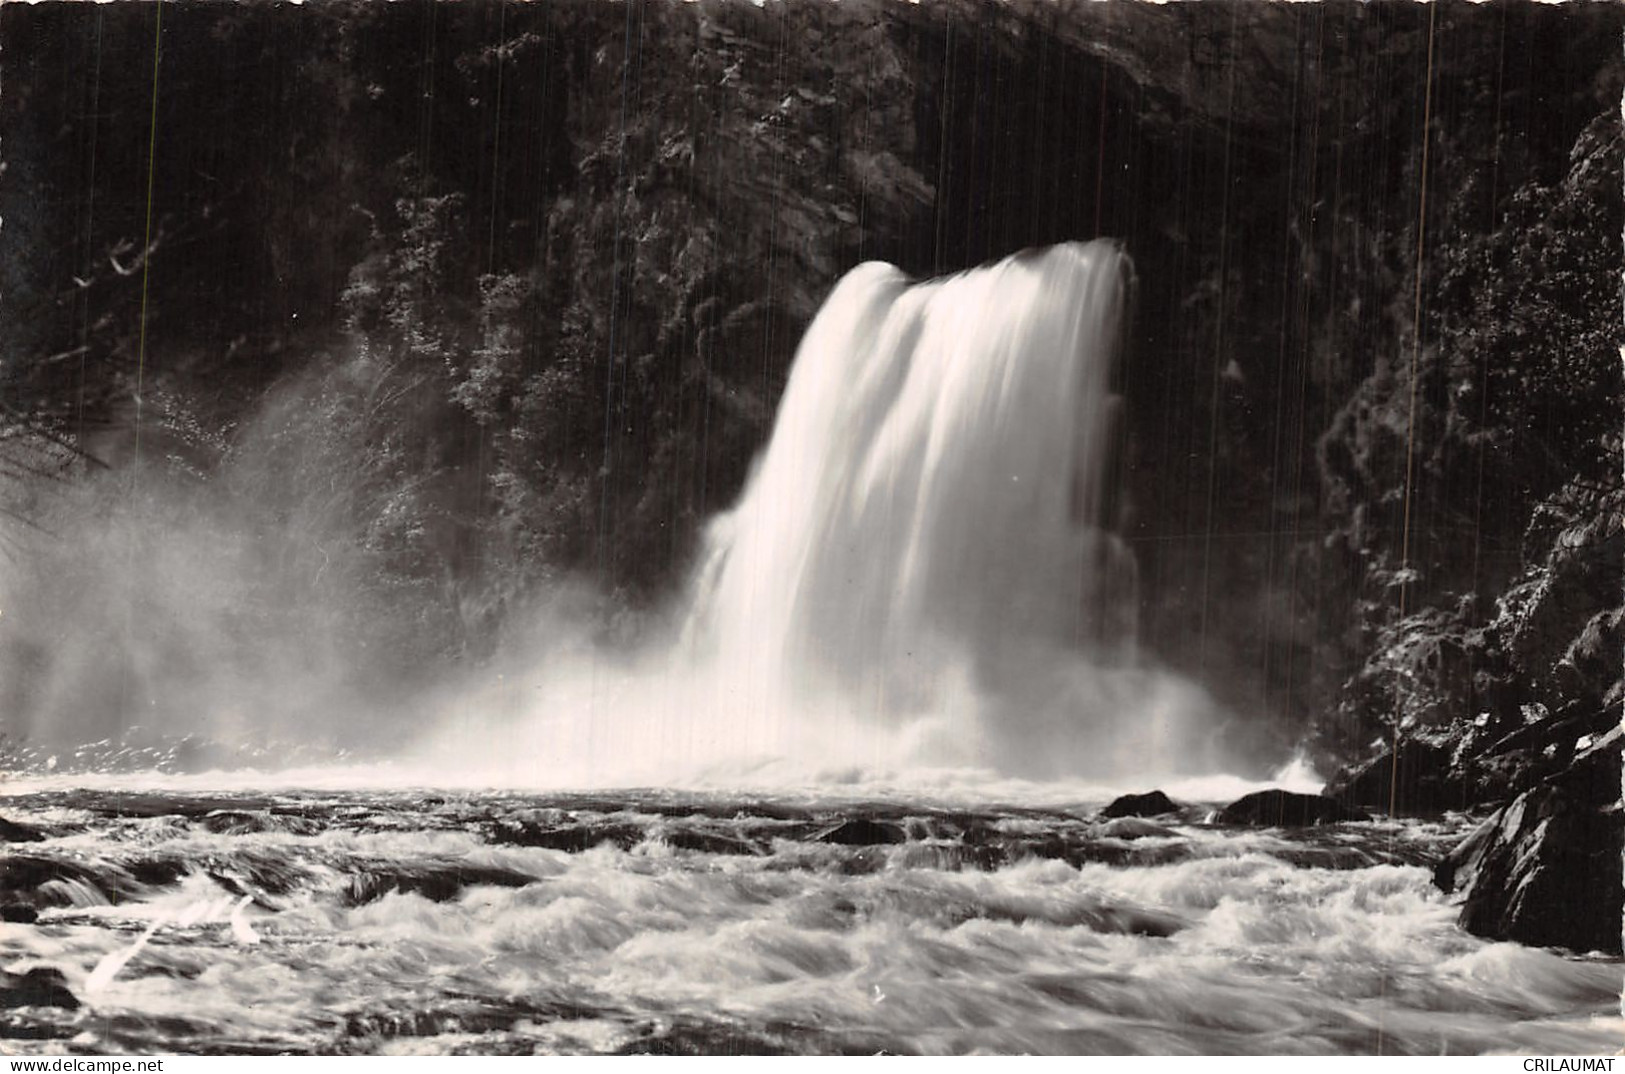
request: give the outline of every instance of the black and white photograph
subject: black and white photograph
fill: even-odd
[[[1612,1056],[1623,1048],[1621,721],[1625,710],[1625,330],[1622,317],[1625,6],[1617,3],[1045,0],[51,0],[0,4],[0,1054],[22,1057],[680,1055]]]

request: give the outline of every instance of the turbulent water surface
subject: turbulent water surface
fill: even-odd
[[[486,792],[88,792],[40,782],[0,801],[0,811],[45,837],[10,845],[0,872],[8,918],[39,918],[0,925],[0,965],[12,983],[0,1016],[0,1049],[16,1052],[774,1052],[809,1053],[1120,1052],[1414,1053],[1611,1051],[1621,1040],[1619,964],[1476,940],[1455,927],[1456,908],[1430,885],[1426,864],[1463,824],[1348,824],[1292,831],[1219,830],[1199,805],[1160,820],[1100,820],[1096,803],[1055,801],[1042,806],[924,796],[638,792],[537,797]]]

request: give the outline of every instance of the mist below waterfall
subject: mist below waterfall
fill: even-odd
[[[4,624],[29,660],[12,679],[11,719],[38,754],[77,768],[268,769],[332,760],[390,763],[392,770],[346,779],[548,787],[614,786],[891,784],[984,785],[991,779],[1136,783],[1226,773],[1260,778],[1287,756],[1246,756],[1246,715],[1227,713],[1198,685],[1160,668],[1138,643],[1138,565],[1120,530],[1129,512],[1118,470],[1128,430],[1118,392],[1135,270],[1115,243],[1049,246],[942,279],[915,282],[890,264],[860,264],[836,285],[800,342],[771,432],[736,504],[710,521],[684,587],[630,630],[605,629],[611,599],[580,577],[560,577],[506,603],[440,602],[397,552],[429,547],[433,530],[390,532],[391,519],[448,516],[463,474],[430,471],[368,430],[392,392],[389,367],[361,347],[323,376],[286,383],[206,461],[195,463],[149,431],[148,453],[170,453],[81,481],[44,517],[67,536],[34,552],[54,568],[15,578]],[[480,615],[498,621],[486,651],[436,652]],[[189,420],[170,409],[160,429]]]

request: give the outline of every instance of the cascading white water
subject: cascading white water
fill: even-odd
[[[713,525],[689,629],[695,644],[734,673],[736,689],[757,699],[759,711],[794,711],[798,698],[836,691],[867,716],[887,721],[951,708],[950,694],[969,688],[981,709],[1016,702],[1023,721],[1078,722],[1079,736],[1098,731],[1109,714],[1034,712],[1034,708],[1088,709],[1075,681],[1059,686],[1053,672],[1102,678],[1132,650],[1135,595],[1134,560],[1112,531],[1111,458],[1120,422],[1110,383],[1132,270],[1115,243],[1058,245],[940,280],[913,285],[893,266],[871,262],[852,271],[837,285],[800,346],[772,438],[738,506]]]
[[[1200,689],[1142,665],[1134,655],[1135,559],[1115,532],[1114,453],[1122,431],[1111,379],[1133,271],[1126,256],[1109,241],[1054,246],[941,280],[913,283],[889,264],[863,264],[841,280],[808,330],[797,355],[772,436],[738,504],[710,527],[679,642],[620,661],[591,644],[530,659],[507,686],[467,702],[430,750],[439,769],[461,754],[491,781],[562,785],[886,783],[1007,776],[1115,781],[1225,770],[1213,747],[1221,723]],[[494,729],[483,723],[500,708],[519,719]]]
[[[1130,270],[1127,259],[1109,242],[1057,246],[914,287],[891,265],[867,263],[845,276],[811,326],[799,351],[770,444],[739,506],[714,526],[695,614],[722,654],[769,678],[807,687],[815,675],[892,690],[914,670],[935,676],[935,661],[970,659],[984,685],[997,686],[1038,645],[1101,651],[1105,620],[1120,620],[1133,610],[1132,560],[1109,531],[1105,472],[1116,422],[1110,380]]]
[[[1113,244],[1062,245],[915,287],[891,265],[863,264],[842,279],[801,343],[769,446],[738,507],[713,525],[695,623],[731,661],[768,679],[806,688],[817,675],[893,691],[915,671],[933,679],[940,660],[971,660],[980,677],[996,685],[1033,646],[1099,647],[1101,615],[1121,617],[1133,607],[1132,562],[1108,531],[1103,509],[1113,418],[1110,378],[1129,274],[1128,262]]]

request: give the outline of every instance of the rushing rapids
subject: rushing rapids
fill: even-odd
[[[301,1053],[1068,1053],[1589,1052],[1618,1047],[1618,965],[1479,940],[1461,933],[1423,866],[1462,826],[1363,824],[1294,831],[1225,831],[1206,824],[1200,807],[1154,821],[1101,821],[1089,806],[791,796],[769,799],[662,793],[556,796],[382,792],[214,794],[38,791],[4,801],[6,813],[45,838],[11,846],[0,874],[0,1051],[57,1054],[108,1052]]]

